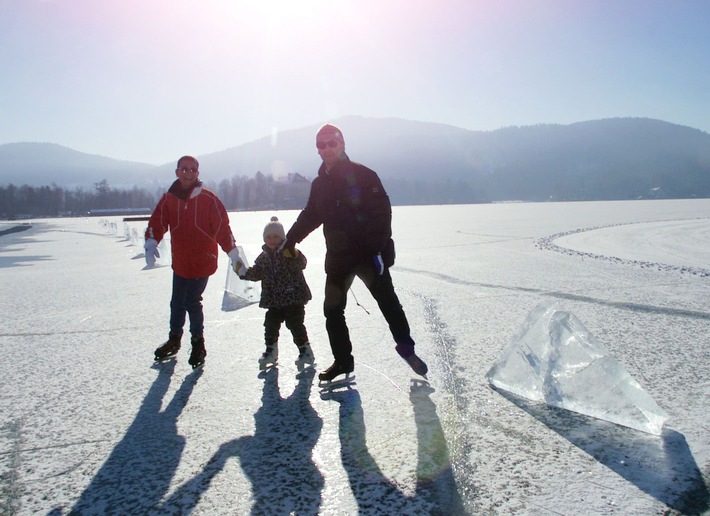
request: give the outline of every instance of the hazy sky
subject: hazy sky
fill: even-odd
[[[507,126],[573,122],[610,117],[648,117],[710,131],[710,0],[53,0],[0,0],[0,143],[39,141],[57,143],[83,152],[157,164],[169,162],[183,154],[202,154],[219,151],[283,130],[317,124],[345,115],[392,117],[449,124],[475,130],[492,130]]]

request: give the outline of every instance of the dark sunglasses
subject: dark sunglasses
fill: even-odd
[[[184,174],[191,173],[198,173],[198,169],[193,167],[192,168],[182,167],[183,168],[179,168],[178,171]]]
[[[333,148],[338,147],[336,146],[340,143],[336,140],[332,140],[328,142],[316,142],[316,147],[321,150],[326,148],[326,146]]]

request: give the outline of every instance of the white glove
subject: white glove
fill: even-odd
[[[146,265],[150,268],[155,266],[156,258],[160,258],[160,255],[157,247],[158,243],[155,239],[149,238],[145,240],[144,248],[145,250],[145,255]]]
[[[247,269],[241,259],[237,248],[233,248],[228,254],[231,260],[233,271],[241,278],[246,275]]]

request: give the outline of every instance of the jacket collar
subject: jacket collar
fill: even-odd
[[[180,199],[185,202],[190,198],[195,197],[201,193],[202,189],[202,181],[198,179],[191,190],[184,190],[181,185],[178,179],[176,179],[171,186],[168,191],[170,194],[174,195]]]
[[[343,159],[339,160],[331,169],[327,169],[325,163],[322,163],[319,169],[318,174],[320,176],[325,176],[337,174],[339,170],[343,169],[346,165],[351,163],[350,158],[343,151]]]

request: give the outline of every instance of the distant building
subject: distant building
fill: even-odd
[[[88,215],[91,216],[112,216],[121,215],[142,214],[146,214],[150,215],[154,211],[150,208],[110,208],[106,209],[93,209],[89,210]]]
[[[298,173],[289,173],[289,174],[274,181],[274,196],[275,204],[284,209],[300,209],[304,207],[308,199],[310,191],[311,181]]]

